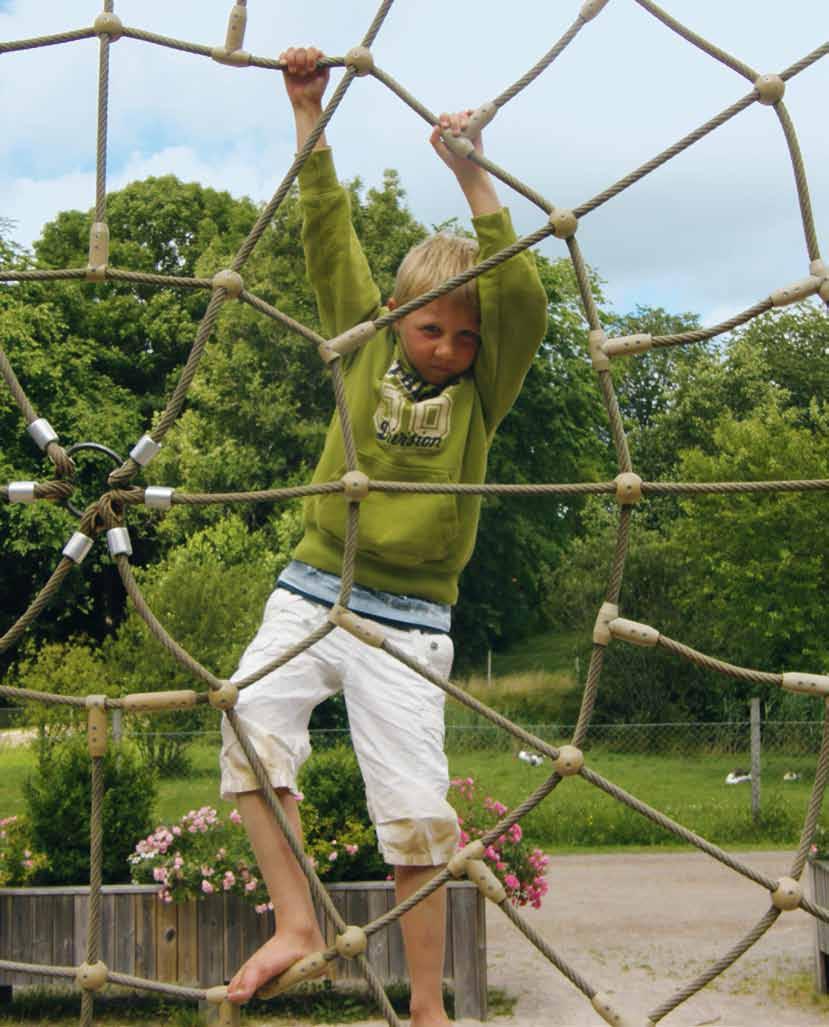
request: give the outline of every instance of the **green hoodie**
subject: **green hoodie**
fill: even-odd
[[[483,483],[488,451],[496,428],[514,403],[547,325],[547,303],[532,254],[524,252],[477,278],[481,312],[481,345],[471,370],[441,388],[422,381],[405,358],[392,330],[382,330],[363,347],[343,360],[345,392],[357,449],[359,468],[373,480],[433,483]],[[453,605],[458,598],[458,577],[473,552],[480,511],[480,496],[373,492],[360,505],[356,582],[364,586]],[[314,288],[324,335],[334,337],[352,326],[380,316],[380,295],[352,225],[348,194],[338,182],[330,149],[314,151],[298,176],[304,218],[302,235],[309,277]],[[305,530],[294,557],[335,575],[341,573],[347,504],[341,494],[309,497],[305,504]],[[516,238],[507,210],[473,218],[482,261],[510,245]],[[340,418],[335,411],[313,479],[314,483],[340,480],[346,469]]]

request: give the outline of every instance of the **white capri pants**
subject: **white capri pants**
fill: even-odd
[[[444,692],[380,649],[366,645],[341,628],[334,628],[326,637],[282,667],[241,691],[235,709],[274,787],[297,791],[298,771],[311,752],[308,724],[313,708],[342,689],[347,709],[352,740],[365,784],[369,817],[376,828],[380,851],[387,862],[394,865],[438,865],[446,862],[455,852],[459,834],[456,813],[446,799],[449,784],[447,760],[444,751]],[[245,677],[303,639],[327,621],[328,608],[278,587],[266,603],[262,625],[243,655],[233,680]],[[443,678],[450,675],[454,647],[449,635],[382,625],[390,641]],[[259,785],[227,719],[222,720],[221,797],[232,800],[237,793],[258,790]]]

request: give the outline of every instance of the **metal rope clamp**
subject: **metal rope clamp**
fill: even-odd
[[[81,442],[73,445],[66,450],[67,456],[71,457],[74,453],[85,450],[90,450],[95,452],[102,453],[114,461],[116,467],[120,467],[123,462],[122,458],[113,450],[103,445],[92,442]],[[70,499],[66,499],[66,506],[76,517],[81,518],[84,512],[73,504]]]

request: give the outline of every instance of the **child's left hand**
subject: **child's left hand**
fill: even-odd
[[[447,132],[456,137],[463,135],[469,123],[469,119],[473,112],[470,108],[454,113],[441,113],[438,125],[434,126],[430,138],[430,143],[440,158],[459,179],[480,173],[480,168],[466,158],[456,156],[445,144],[442,137],[442,133]],[[482,137],[480,132],[470,138],[476,153],[483,155]]]

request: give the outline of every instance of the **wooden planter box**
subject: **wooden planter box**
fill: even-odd
[[[815,950],[815,985],[817,991],[825,994],[829,993],[829,924],[816,919]],[[829,909],[829,861],[809,861],[809,877],[812,899],[816,904]]]
[[[155,886],[104,886],[102,900],[102,959],[113,971],[181,984],[208,987],[229,981],[243,961],[273,934],[273,913],[257,915],[251,905],[235,895],[215,895],[177,905],[160,903]],[[76,966],[86,958],[88,886],[55,888],[0,888],[0,959],[44,965]],[[454,984],[456,1017],[487,1019],[485,900],[471,882],[450,882],[447,886],[447,940],[444,976]],[[365,924],[394,906],[393,882],[330,884],[327,890],[346,924]],[[399,922],[371,936],[366,956],[383,984],[408,980]],[[0,970],[0,987],[42,985],[55,979]],[[354,961],[337,960],[330,964],[331,976],[338,979],[361,978]],[[331,924],[325,926],[327,940],[332,944],[335,934]]]

